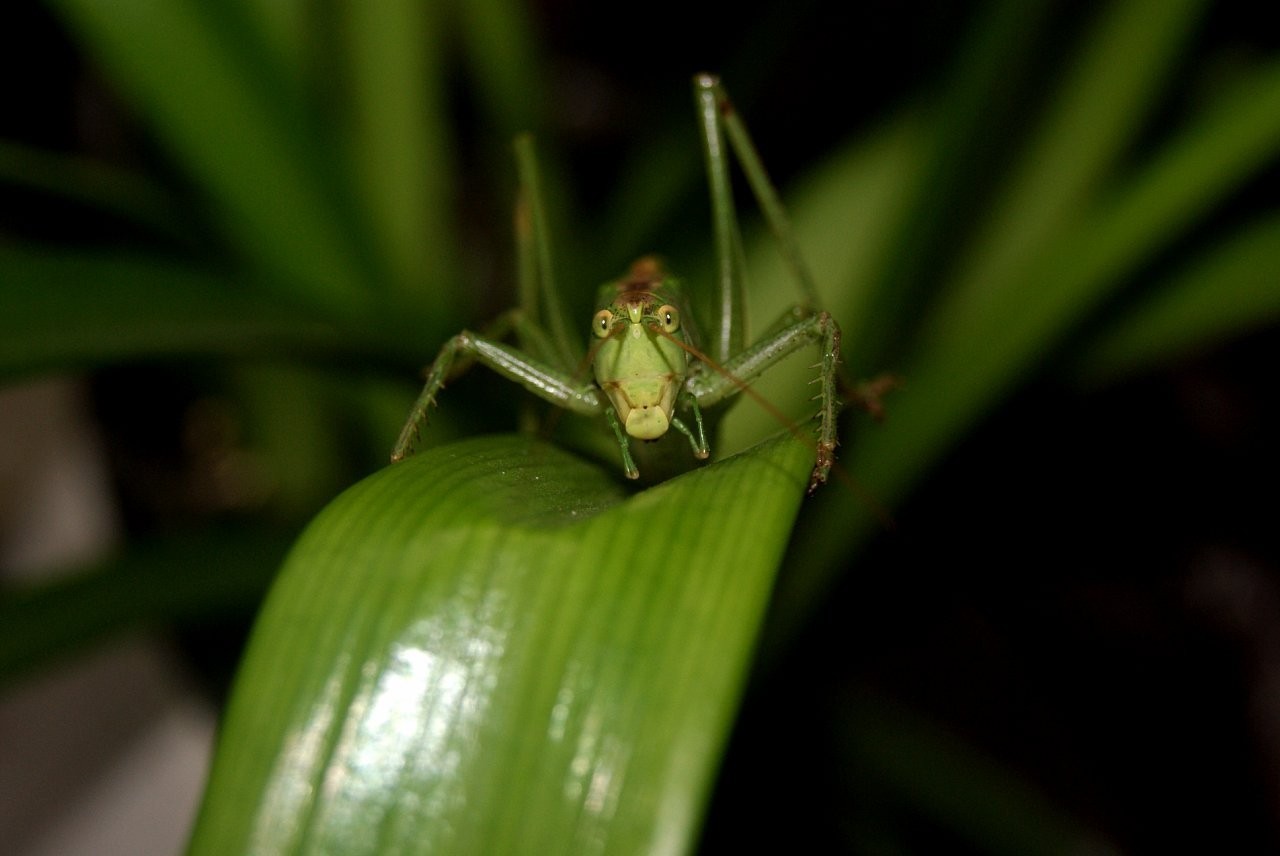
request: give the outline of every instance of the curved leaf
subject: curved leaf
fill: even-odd
[[[498,853],[682,852],[690,847],[812,459],[803,445],[785,438],[628,498],[612,475],[551,446],[504,435],[437,448],[375,474],[336,499],[299,540],[264,608],[240,674],[191,850],[192,854],[433,852]]]

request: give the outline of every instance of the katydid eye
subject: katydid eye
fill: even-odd
[[[673,333],[679,329],[680,323],[679,312],[673,305],[664,305],[657,311],[657,316],[663,330],[668,333]]]
[[[595,314],[592,323],[593,334],[599,338],[605,338],[609,333],[612,326],[613,313],[606,309],[602,309]]]

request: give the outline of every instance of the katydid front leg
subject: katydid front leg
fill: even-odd
[[[820,387],[819,429],[814,465],[807,492],[812,493],[826,481],[834,459],[837,436],[836,418],[840,403],[836,382],[840,355],[840,328],[827,312],[820,312],[788,325],[751,346],[712,371],[702,371],[690,377],[685,387],[700,407],[709,407],[731,395],[746,389],[747,384],[784,358],[807,345],[819,343],[821,352],[818,381]]]
[[[597,416],[607,406],[598,388],[589,381],[584,382],[571,374],[539,360],[510,345],[464,330],[445,343],[429,371],[425,385],[414,405],[391,454],[392,463],[400,461],[412,453],[418,440],[420,428],[426,423],[429,411],[436,403],[436,398],[458,359],[473,359],[551,403],[580,414]]]

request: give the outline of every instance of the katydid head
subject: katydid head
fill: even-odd
[[[626,277],[601,287],[600,308],[592,320],[592,330],[598,341],[594,350],[593,369],[597,384],[606,393],[627,434],[638,439],[652,440],[663,436],[670,427],[677,396],[684,383],[688,368],[688,356],[674,340],[683,341],[679,285],[665,273],[660,263],[649,256],[635,262]]]

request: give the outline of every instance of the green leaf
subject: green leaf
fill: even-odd
[[[841,698],[842,729],[837,742],[851,776],[860,776],[862,790],[882,789],[969,842],[973,853],[1058,856],[1069,853],[1120,853],[1116,844],[1040,792],[1035,783],[1005,767],[919,713],[865,687],[858,687]]]
[[[1127,283],[1141,265],[1183,235],[1189,227],[1264,166],[1280,158],[1280,62],[1262,67],[1195,121],[1067,233],[1044,248],[1033,266],[1004,294],[974,295],[937,322],[937,331],[910,369],[911,387],[896,402],[910,415],[905,421],[927,427],[915,437],[895,441],[915,447],[917,463],[941,451],[958,432],[1022,378],[1092,310]],[[895,495],[906,486],[905,471],[886,477],[886,490]],[[901,456],[885,470],[908,463],[909,459]]]
[[[346,63],[344,80],[350,91],[344,115],[353,159],[353,172],[381,255],[391,269],[392,283],[402,296],[432,288],[423,298],[438,300],[456,283],[454,246],[443,236],[456,234],[450,216],[455,167],[449,135],[442,68],[443,36],[438,5],[408,0],[382,0],[373,4],[357,0],[338,5]]]
[[[1280,320],[1280,293],[1274,272],[1280,268],[1280,215],[1274,213],[1230,238],[1162,284],[1148,297],[1117,318],[1088,343],[1073,368],[1086,379],[1100,381],[1147,368],[1197,347],[1206,347],[1230,337]]]
[[[1176,70],[1177,51],[1204,9],[1204,0],[1133,0],[1107,6],[1082,43],[1035,133],[1018,156],[999,198],[994,201],[952,287],[960,300],[989,300],[993,292],[1023,288],[1022,267],[1050,240],[1074,223],[1126,151],[1134,146],[1137,132],[1156,105],[1167,80]]]
[[[0,278],[6,309],[0,316],[0,378],[50,368],[84,367],[121,359],[174,354],[235,354],[326,349],[342,353],[357,343],[349,333],[344,337],[334,325],[276,295],[250,292],[221,273],[200,270],[189,265],[118,253],[75,253],[0,248]]]
[[[243,0],[244,11],[255,29],[260,32],[268,49],[296,83],[305,83],[314,74],[319,46],[325,39],[317,34],[312,18],[321,12],[312,0]]]
[[[36,587],[5,591],[0,600],[0,681],[8,682],[63,655],[114,634],[144,626],[164,625],[236,612],[248,615],[265,591],[288,542],[284,534],[263,528],[237,528],[192,535],[174,536],[136,545],[92,570]]]
[[[151,124],[166,148],[213,199],[226,233],[243,254],[279,278],[276,285],[291,287],[318,305],[347,311],[363,306],[370,278],[363,225],[335,179],[332,149],[308,108],[311,100],[294,86],[296,81],[279,56],[273,55],[260,24],[237,4],[206,4],[190,0],[119,0],[106,4],[90,0],[56,0],[54,4],[99,59],[125,95]]]
[[[469,0],[456,4],[459,34],[466,46],[465,57],[474,75],[478,102],[487,111],[489,123],[507,140],[522,132],[540,132],[545,96],[543,80],[545,65],[530,9],[525,4],[508,0]]]
[[[844,462],[867,492],[883,505],[895,506],[917,481],[974,424],[1046,360],[1047,356],[1140,270],[1258,171],[1280,158],[1280,64],[1272,60],[1239,81],[1129,177],[1085,214],[1076,226],[1047,243],[1011,287],[969,296],[938,313],[909,363],[901,368],[907,385],[893,395],[888,422],[850,442]],[[874,512],[835,497],[822,503],[816,531],[839,533],[836,537],[798,541],[797,573],[785,576],[774,612],[777,631],[785,635],[815,603],[838,566],[839,559],[879,525]]]
[[[161,234],[182,239],[193,224],[184,220],[184,214],[164,191],[143,177],[85,157],[52,152],[14,142],[0,140],[0,181],[46,192],[141,224]]]
[[[965,235],[972,221],[972,203],[999,168],[1010,116],[1016,103],[1017,82],[1031,62],[1052,5],[1044,0],[998,0],[981,5],[942,78],[940,89],[927,105],[930,128],[919,138],[919,165],[902,191],[908,208],[901,220],[893,224],[892,252],[885,272],[870,287],[864,312],[840,319],[845,328],[846,360],[855,367],[879,368],[888,359],[896,359],[914,336],[918,308],[929,301],[935,287],[939,265],[959,236]]]
[[[771,585],[804,489],[812,453],[788,437],[629,497],[613,475],[554,447],[520,437],[499,436],[439,447],[367,478],[334,501],[299,539],[261,615],[232,698],[191,854],[449,852],[453,853],[680,852],[690,848],[738,698]]]

